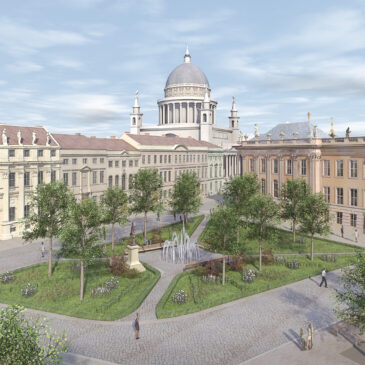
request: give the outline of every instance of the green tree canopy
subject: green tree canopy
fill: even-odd
[[[257,194],[253,196],[250,200],[251,216],[258,225],[259,229],[259,271],[261,271],[262,265],[262,242],[267,226],[279,218],[278,217],[279,208],[278,206],[270,195]]]
[[[343,273],[342,277],[339,279],[343,287],[339,290],[337,290],[336,295],[337,306],[335,311],[339,319],[344,320],[360,329],[359,330],[361,335],[365,333],[365,256],[362,254],[358,254],[355,265],[353,267],[349,267],[342,269]]]
[[[4,365],[25,364],[35,365],[42,364],[59,364],[61,358],[60,353],[67,351],[66,337],[65,334],[57,335],[55,331],[51,329],[47,323],[43,323],[37,318],[26,319],[23,313],[25,308],[18,306],[11,306],[0,309],[0,363]]]
[[[127,222],[128,210],[128,197],[122,189],[118,187],[114,187],[112,188],[108,188],[103,197],[102,196],[103,219],[103,224],[112,224],[112,250],[114,250],[115,228],[115,224],[123,225]]]
[[[34,240],[40,238],[49,238],[49,260],[48,275],[52,275],[52,248],[53,238],[58,237],[66,221],[68,208],[74,199],[74,195],[63,182],[58,181],[47,184],[42,184],[38,185],[35,192],[30,195],[30,212],[28,217],[24,219],[24,224],[29,225],[29,229],[24,231],[22,237],[27,241]]]
[[[173,189],[172,195],[169,204],[173,213],[183,214],[183,228],[187,218],[187,215],[193,213],[197,213],[201,205],[202,201],[200,191],[200,181],[197,177],[195,173],[185,172],[176,180]]]
[[[130,200],[132,204],[132,212],[137,213],[144,213],[144,238],[146,241],[147,235],[147,216],[148,212],[153,211],[158,212],[161,210],[162,206],[160,199],[162,183],[162,180],[158,173],[157,169],[148,168],[146,169],[141,169],[135,174],[133,178],[132,187],[130,195]]]
[[[100,248],[97,242],[101,234],[102,215],[98,204],[90,197],[79,202],[72,204],[69,210],[69,216],[66,224],[63,228],[60,236],[63,243],[63,252],[70,253],[80,259],[80,300],[83,300],[84,290],[84,268],[91,260],[101,255]]]
[[[304,202],[306,198],[310,193],[310,188],[304,179],[295,179],[291,180],[287,180],[281,189],[280,201],[281,213],[282,218],[292,221],[293,243],[296,239],[296,227],[300,214],[301,210],[301,206]]]
[[[325,200],[322,194],[309,193],[306,197],[304,201],[300,206],[300,212],[299,220],[301,227],[302,231],[311,235],[311,260],[313,260],[314,254],[314,235],[317,234],[323,235],[329,233],[330,223],[330,219],[329,204]]]

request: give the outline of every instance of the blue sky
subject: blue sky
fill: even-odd
[[[342,135],[349,124],[355,135],[365,135],[365,0],[300,1],[268,0],[244,1],[84,0],[15,0],[9,1],[1,0],[0,6],[0,122],[19,125],[43,125],[51,131],[101,136],[119,135],[129,130],[129,119],[135,90],[139,89],[141,109],[144,114],[144,124],[156,124],[158,119],[157,100],[163,96],[164,85],[169,74],[182,60],[188,42],[193,62],[206,73],[212,89],[212,96],[218,100],[218,125],[227,126],[232,95],[235,95],[240,116],[240,127],[244,134],[253,132],[255,122],[262,134],[277,123],[288,121],[295,122],[306,120],[306,112],[311,111],[313,123],[329,132],[330,118],[334,117],[336,135]]]

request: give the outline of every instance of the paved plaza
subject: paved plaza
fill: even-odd
[[[111,322],[86,320],[32,310],[27,311],[33,314],[41,314],[53,320],[52,327],[59,331],[65,330],[68,337],[70,354],[65,356],[64,364],[79,364],[100,365],[110,363],[138,365],[189,364],[241,364],[247,362],[252,365],[269,363],[278,364],[286,363],[289,358],[291,364],[312,363],[325,364],[327,348],[331,356],[331,364],[357,364],[339,354],[352,346],[348,341],[338,338],[332,339],[326,328],[338,322],[333,312],[334,290],[338,285],[340,270],[328,273],[329,289],[319,287],[319,277],[315,277],[196,313],[175,318],[157,320],[155,313],[156,305],[172,279],[176,274],[182,271],[182,265],[163,262],[160,258],[161,251],[145,252],[140,255],[141,260],[157,268],[161,273],[161,278],[139,309],[141,332],[139,341],[135,341],[132,326],[134,313],[120,320]],[[40,262],[39,242],[1,250],[0,255],[0,272]],[[313,323],[317,334],[314,349],[310,352],[301,351],[296,344],[299,331],[301,327],[305,328],[309,322]],[[169,223],[174,217],[165,215],[160,223],[154,219],[149,221],[149,228]],[[206,214],[215,204],[214,200],[205,200],[202,212]],[[142,216],[135,219],[139,231],[143,226]],[[197,238],[205,223],[206,218],[192,237]],[[129,227],[118,231],[118,236],[126,235]],[[206,252],[203,259],[212,256]]]

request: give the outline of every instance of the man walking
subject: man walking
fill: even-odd
[[[324,282],[325,284],[326,289],[327,287],[326,272],[326,268],[323,268],[322,275],[321,273],[322,277],[322,280],[319,286],[321,287]]]
[[[341,229],[341,237],[344,238],[344,228],[342,224]]]
[[[41,257],[44,258],[45,250],[44,242],[42,240],[41,245]]]
[[[358,240],[358,231],[355,227],[355,241],[357,244]]]
[[[139,315],[140,314],[136,313],[136,318],[134,322],[135,336],[137,341],[139,338]]]

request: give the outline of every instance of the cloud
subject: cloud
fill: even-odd
[[[80,45],[91,41],[83,35],[75,32],[50,29],[36,29],[30,26],[17,23],[5,18],[0,18],[0,45],[3,45],[11,53],[17,54],[32,53],[44,48],[66,45]]]
[[[77,80],[72,80],[64,81],[63,84],[69,86],[73,88],[82,88],[87,87],[104,85],[108,83],[106,80],[102,79],[81,79]]]
[[[43,66],[32,62],[24,61],[19,61],[15,63],[8,65],[7,68],[10,71],[18,73],[26,73],[37,72],[43,70],[44,67]]]
[[[83,65],[83,63],[79,61],[70,59],[56,59],[52,61],[52,65],[66,68],[75,69],[80,69]]]

